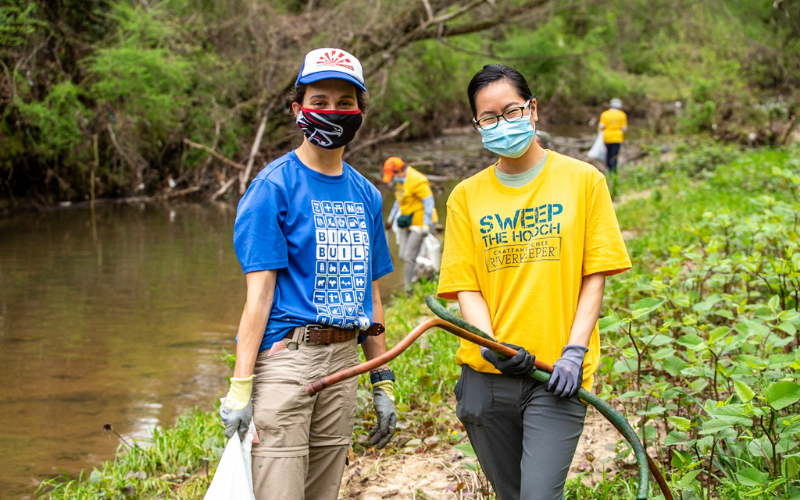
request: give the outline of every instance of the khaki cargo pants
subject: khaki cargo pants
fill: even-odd
[[[296,351],[294,345],[269,357],[265,351],[258,355],[254,372],[256,376],[253,389],[254,419],[260,443],[254,444],[252,450],[252,469],[255,496],[257,500],[335,500],[338,496],[355,419],[357,378],[351,378],[325,389],[313,397],[309,397],[304,388],[307,383],[358,363],[358,343],[354,340],[324,345],[308,345],[301,340]],[[302,339],[302,327],[294,331],[294,339]]]

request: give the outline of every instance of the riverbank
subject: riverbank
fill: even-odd
[[[767,498],[771,491],[786,499],[800,492],[792,449],[798,446],[794,403],[800,400],[800,386],[795,369],[797,333],[800,323],[798,296],[800,195],[800,150],[745,150],[699,141],[648,151],[641,161],[624,166],[616,187],[627,199],[616,208],[622,229],[637,233],[628,243],[635,269],[608,279],[602,328],[603,354],[595,391],[626,413],[663,467],[675,494],[684,498]],[[362,378],[351,466],[346,473],[343,494],[364,499],[376,494],[408,498],[454,498],[450,486],[475,495],[486,493],[485,483],[450,447],[465,444],[465,435],[453,415],[452,389],[459,373],[453,359],[457,340],[445,332],[431,332],[394,361],[401,426],[390,448],[382,455],[362,446],[374,419],[369,407],[368,383]],[[133,448],[123,445],[117,459],[68,484],[58,480],[46,484],[51,499],[88,498],[125,492],[142,497],[201,498],[222,446],[221,429],[213,411],[192,413],[173,427],[155,433],[151,444]],[[587,434],[596,448],[579,448],[577,470],[567,489],[566,498],[631,498],[631,450],[615,436]],[[391,345],[426,315],[422,297],[436,288],[431,282],[419,288],[413,296],[395,296],[386,314]],[[782,443],[772,457],[759,450],[773,441]],[[758,427],[758,414],[771,417]],[[786,467],[770,466],[774,457]],[[588,476],[605,468],[605,476]]]

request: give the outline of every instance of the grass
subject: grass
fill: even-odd
[[[195,409],[181,416],[174,425],[166,429],[156,428],[147,443],[120,446],[114,460],[107,461],[87,475],[82,473],[78,478],[62,477],[43,482],[38,492],[51,499],[86,500],[128,498],[167,498],[183,500],[202,498],[213,476],[215,465],[222,453],[225,441],[222,427],[216,414]]]

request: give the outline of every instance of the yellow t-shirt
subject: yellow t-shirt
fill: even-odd
[[[542,361],[551,364],[560,358],[563,347],[568,343],[583,276],[603,272],[609,275],[628,270],[631,265],[620,231],[604,176],[589,164],[550,151],[541,173],[528,185],[518,188],[506,187],[497,180],[494,165],[459,184],[450,195],[438,293],[439,297],[455,300],[459,291],[480,291],[488,304],[493,332],[498,340],[522,346]],[[456,360],[481,372],[500,373],[481,357],[478,346],[462,340]],[[600,354],[599,331],[595,325],[584,362],[584,388],[591,389]]]
[[[627,117],[626,113],[618,109],[613,108],[605,111],[601,114],[600,123],[604,125],[603,134],[605,144],[620,143],[624,142],[624,133],[622,129],[623,127],[627,127]]]
[[[399,207],[401,215],[405,215],[414,214],[412,220],[412,225],[419,226],[423,226],[424,210],[422,199],[432,196],[432,192],[427,178],[420,172],[410,167],[407,167],[406,178],[402,184],[398,184],[395,194],[396,198],[399,202]],[[438,215],[435,207],[432,216],[432,223],[438,222]]]

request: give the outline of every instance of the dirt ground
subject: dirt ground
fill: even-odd
[[[451,446],[440,444],[423,453],[387,455],[378,451],[360,456],[351,455],[350,465],[346,468],[339,499],[379,500],[384,498],[422,500],[485,499],[494,498],[491,494],[487,495],[489,488],[485,477],[470,466],[478,463],[476,459],[467,457]],[[570,470],[570,478],[583,472],[585,482],[592,483],[600,479],[604,470],[613,476],[617,470],[615,460],[617,443],[622,437],[599,413],[590,408],[587,413],[584,430]]]

